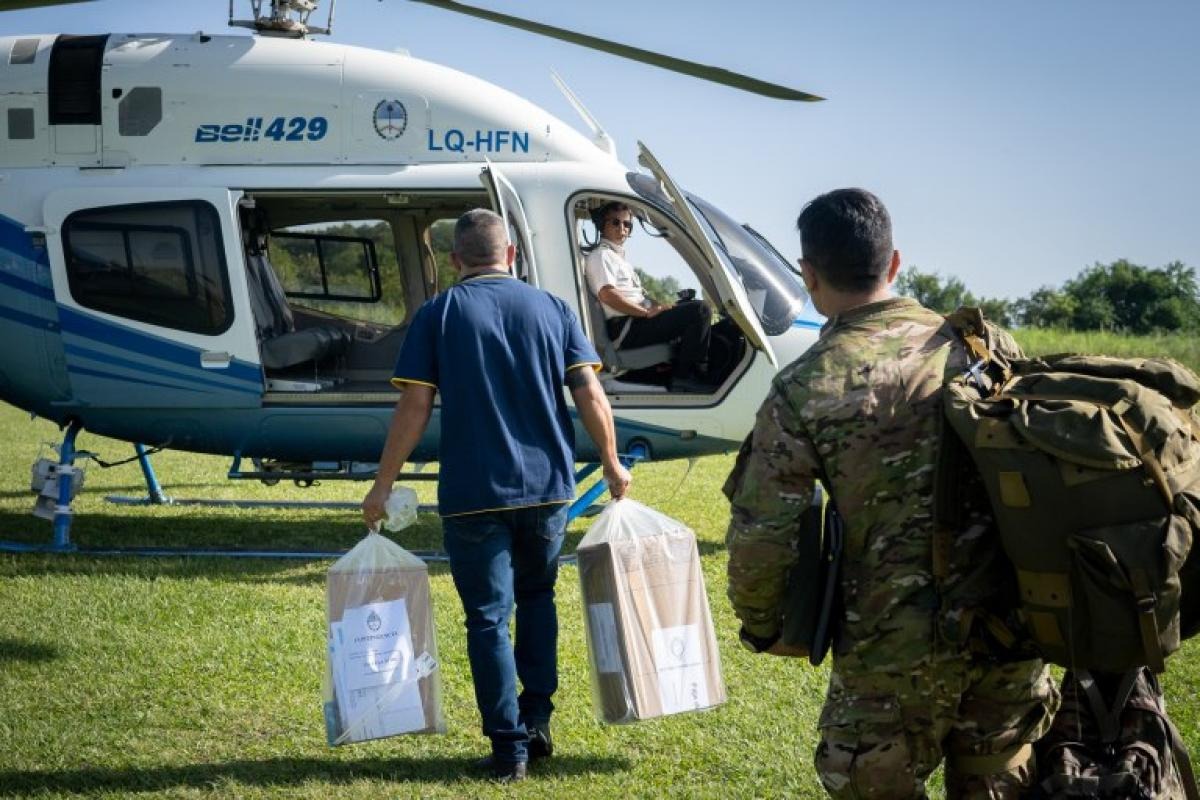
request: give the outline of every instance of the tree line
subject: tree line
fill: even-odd
[[[1200,295],[1195,270],[1176,260],[1160,268],[1150,268],[1121,259],[1108,264],[1094,264],[1057,288],[1045,286],[1017,300],[977,296],[968,290],[962,280],[914,268],[902,270],[895,287],[899,294],[914,298],[927,307],[947,314],[963,305],[980,307],[986,317],[1004,326],[1020,326],[1082,331],[1107,331],[1141,335],[1165,332],[1190,332],[1200,330]]]

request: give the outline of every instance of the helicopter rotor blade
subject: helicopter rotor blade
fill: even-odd
[[[73,4],[83,2],[91,2],[91,0],[2,0],[0,3],[0,12],[27,9],[41,7]]]
[[[545,36],[694,77],[772,98],[796,101],[819,101],[825,98],[784,86],[771,83],[721,68],[689,61],[612,41],[463,4],[454,0],[410,0],[425,5],[474,17]]]

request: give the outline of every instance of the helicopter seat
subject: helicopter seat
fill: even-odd
[[[637,348],[619,349],[608,335],[606,321],[600,301],[589,293],[587,295],[589,317],[593,333],[593,341],[604,365],[605,369],[616,375],[626,371],[645,368],[672,361],[676,347],[670,343],[655,344]]]
[[[317,325],[297,329],[294,316],[287,303],[286,296],[275,272],[267,259],[265,247],[260,247],[246,256],[252,306],[260,345],[260,352],[264,369],[281,370],[310,362],[317,362],[344,354],[349,348],[352,338],[349,332],[333,325]]]

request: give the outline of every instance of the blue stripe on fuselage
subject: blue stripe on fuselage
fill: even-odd
[[[30,314],[3,306],[0,306],[0,317],[6,318],[19,323],[33,327],[41,331],[52,330],[57,329],[57,324],[54,320]]]
[[[11,288],[28,293],[47,301],[54,302],[54,296],[52,288],[47,286],[43,286],[16,276],[4,271],[0,271],[0,283]],[[4,248],[0,243],[0,249]]]
[[[116,375],[73,365],[68,365],[67,369],[69,373],[89,376],[122,383],[132,383],[169,389],[176,391],[186,391],[200,393],[205,393],[204,389],[192,387],[184,387],[155,381],[136,378],[130,376]]]
[[[253,387],[232,384],[190,375],[152,366],[144,362],[137,362],[107,354],[84,347],[69,344],[64,347],[67,353],[78,357],[107,363],[143,373],[151,373],[182,382],[210,386],[220,389],[245,392],[257,395],[261,393],[261,387],[257,385]],[[177,387],[196,391],[202,391],[194,386]],[[114,379],[127,379],[123,376],[109,375]]]
[[[0,249],[6,250],[21,258],[43,265],[48,265],[48,257],[45,250],[34,248],[30,236],[26,233],[24,224],[16,220],[0,214]]]
[[[59,310],[63,331],[83,338],[106,343],[117,348],[170,362],[177,366],[199,370],[199,353],[197,349],[121,326],[108,323],[60,305]],[[261,378],[259,368],[247,362],[234,360],[223,374],[231,378],[253,384],[256,391],[261,390]]]
[[[824,323],[803,319],[795,319],[792,324],[793,327],[818,330],[823,327]]]

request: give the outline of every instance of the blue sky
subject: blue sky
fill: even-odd
[[[1125,258],[1154,267],[1178,259],[1200,270],[1200,46],[1200,3],[1182,0],[1143,3],[1017,0],[1000,3],[922,1],[813,3],[753,0],[722,4],[681,0],[578,2],[476,0],[478,5],[744,72],[825,96],[824,104],[796,104],[760,98],[402,0],[340,0],[332,41],[409,52],[483,77],[527,97],[573,124],[577,118],[549,79],[555,68],[615,138],[623,161],[634,165],[637,140],[645,141],[680,183],[761,230],[788,257],[799,255],[793,220],[805,201],[825,190],[853,184],[874,190],[892,210],[896,242],[908,265],[959,277],[976,293],[1017,298],[1044,284],[1057,285],[1093,263]],[[227,31],[225,0],[196,3],[101,0],[81,5],[0,14],[3,34],[56,32]]]

